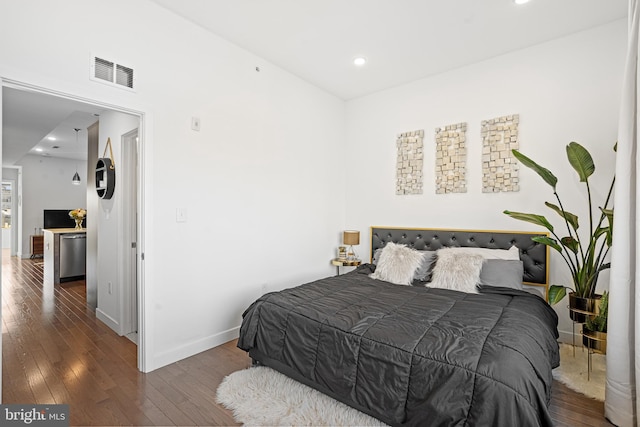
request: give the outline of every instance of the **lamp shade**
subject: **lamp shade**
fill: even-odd
[[[347,230],[343,232],[343,244],[348,245],[359,245],[359,235],[360,235],[359,231],[349,230]]]

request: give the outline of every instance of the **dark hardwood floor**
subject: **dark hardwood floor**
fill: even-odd
[[[231,372],[248,367],[250,362],[245,353],[237,348],[233,341],[147,374],[140,373],[136,368],[136,345],[124,337],[120,337],[95,318],[95,312],[86,308],[84,281],[71,282],[51,287],[43,286],[42,260],[20,260],[3,252],[2,264],[2,403],[70,404],[70,425],[168,425],[191,426],[236,425],[229,411],[215,403],[215,392],[222,379]],[[553,396],[550,409],[557,426],[611,426],[603,417],[603,404],[572,391],[560,383],[554,381]]]

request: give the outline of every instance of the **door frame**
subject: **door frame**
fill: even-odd
[[[137,219],[138,213],[137,208],[139,203],[137,191],[138,187],[137,183],[139,179],[137,166],[139,149],[139,129],[137,128],[126,133],[121,136],[121,170],[120,174],[125,185],[120,186],[123,192],[121,207],[122,229],[122,266],[121,280],[124,286],[120,296],[121,318],[121,335],[128,335],[133,332],[138,332],[138,317],[137,302],[139,298],[138,293],[138,281],[137,272],[138,268],[137,231]],[[132,181],[136,185],[129,185]]]
[[[137,192],[137,243],[138,247],[137,260],[137,267],[138,298],[137,302],[138,322],[138,338],[137,367],[140,372],[147,372],[152,369],[151,351],[147,351],[151,335],[147,330],[146,326],[152,323],[145,321],[148,314],[145,309],[146,305],[147,292],[145,292],[145,265],[144,261],[145,241],[145,175],[146,171],[145,166],[145,137],[150,131],[150,114],[146,111],[139,110],[123,106],[106,103],[99,100],[86,98],[44,87],[0,76],[0,130],[2,126],[3,115],[2,108],[2,92],[5,87],[21,90],[34,92],[83,103],[136,116],[139,121],[138,136],[139,140],[138,144],[139,148],[137,162],[138,173]],[[0,165],[2,157],[2,132],[0,132]],[[0,362],[2,351],[2,344],[0,339]],[[3,388],[0,380],[0,394]],[[0,364],[0,379],[1,377],[1,362]],[[0,306],[0,319],[2,314]]]

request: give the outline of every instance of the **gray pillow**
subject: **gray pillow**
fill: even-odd
[[[517,260],[485,259],[480,273],[479,282],[482,285],[512,288],[522,290],[523,286],[522,284],[524,271],[522,261]]]
[[[379,248],[375,250],[373,255],[372,264],[377,265],[380,258],[380,254],[381,254],[383,248]]]
[[[430,282],[432,278],[433,267],[434,267],[436,260],[436,251],[417,251],[423,254],[423,258],[420,265],[414,274],[413,280],[416,280],[422,282]],[[372,263],[375,265],[377,265],[379,261],[381,252],[383,248],[379,248],[374,251]]]
[[[432,279],[433,268],[437,260],[436,251],[419,251],[423,254],[423,258],[421,263],[414,275],[414,279],[423,282],[430,282]]]

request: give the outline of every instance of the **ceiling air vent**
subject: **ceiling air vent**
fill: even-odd
[[[91,73],[91,79],[105,83],[132,90],[134,89],[134,69],[109,60],[104,59],[96,56],[92,56]]]

